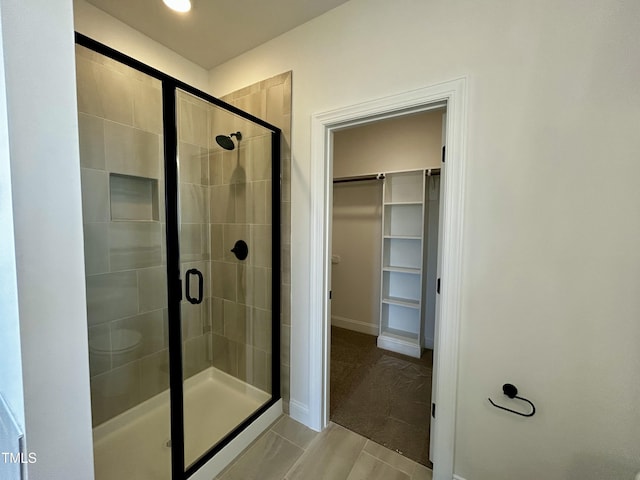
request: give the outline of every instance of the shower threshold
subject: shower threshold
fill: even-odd
[[[171,480],[170,419],[169,390],[167,390],[93,429],[95,480]],[[270,399],[271,395],[217,369],[211,367],[184,381],[184,399],[185,463],[190,465]]]

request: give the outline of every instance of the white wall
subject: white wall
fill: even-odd
[[[333,174],[334,178],[344,177],[383,172],[440,167],[441,157],[441,139],[443,110],[439,109],[417,114],[392,118],[338,131],[333,135],[334,163]]]
[[[380,311],[381,254],[382,234],[382,181],[378,180],[333,184],[332,253],[340,257],[340,262],[332,265],[331,281],[332,295],[331,309],[333,325],[374,335],[378,334]]]
[[[452,1],[414,1],[354,0],[211,71],[211,90],[218,96],[289,69],[293,70],[292,207],[292,398],[301,408],[309,404],[308,366],[309,210],[310,115],[327,110],[468,75],[468,165],[466,182],[463,304],[455,461],[455,472],[468,480],[511,478],[538,480],[632,478],[631,471],[640,470],[640,416],[636,405],[640,394],[640,296],[639,262],[640,215],[638,112],[640,108],[640,58],[636,53],[640,40],[640,3],[635,0]],[[485,398],[502,396],[500,386],[510,380],[540,408],[535,418],[523,419],[492,408]]]
[[[197,88],[208,91],[208,71],[181,56],[172,50],[162,45],[83,0],[73,0],[74,12],[74,26],[75,30],[95,40],[105,44],[142,62]]]
[[[20,336],[15,251],[11,189],[11,172],[9,150],[9,140],[7,110],[7,102],[4,61],[0,61],[0,286],[0,354],[0,393],[5,399],[20,428],[24,429],[24,399],[22,385],[22,367],[20,347]],[[0,38],[0,58],[4,58],[4,51],[2,39]],[[2,35],[2,27],[0,21],[0,36]],[[0,19],[2,14],[0,9]]]
[[[20,331],[23,377],[26,448],[37,455],[37,463],[29,465],[29,479],[91,479],[93,473],[83,247],[73,41],[72,8],[70,0],[1,0],[2,29],[8,110],[8,123]]]

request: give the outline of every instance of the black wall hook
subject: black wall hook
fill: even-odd
[[[503,393],[511,399],[518,399],[523,401],[527,403],[531,406],[532,410],[530,413],[523,413],[504,407],[500,406],[493,402],[491,398],[488,398],[489,402],[495,407],[515,414],[520,416],[527,417],[531,417],[536,413],[536,409],[533,403],[529,400],[525,398],[518,396],[518,391],[516,387],[512,384],[507,383],[503,385]]]

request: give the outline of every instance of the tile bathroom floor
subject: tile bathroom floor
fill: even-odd
[[[220,480],[432,480],[432,471],[428,468],[371,441],[332,422],[321,434],[311,430],[284,414],[280,419],[276,422],[215,479]]]

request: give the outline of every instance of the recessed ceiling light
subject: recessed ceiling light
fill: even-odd
[[[191,8],[191,0],[163,0],[164,3],[170,8],[176,11],[181,12],[188,12]]]

